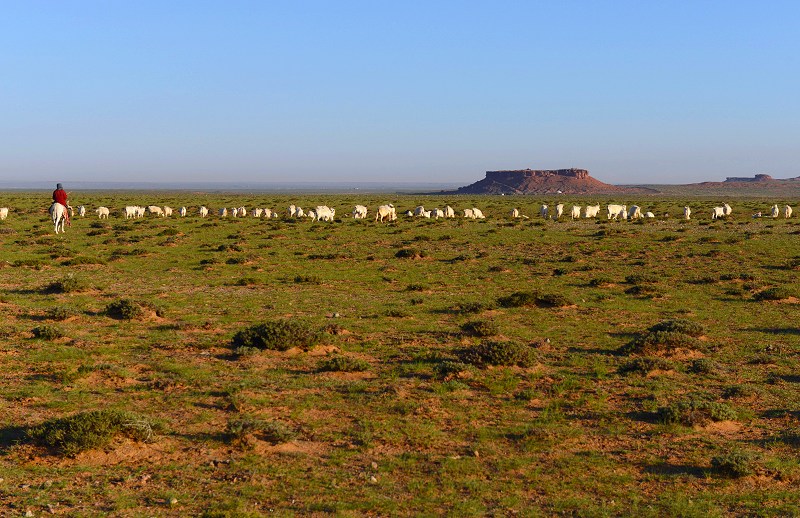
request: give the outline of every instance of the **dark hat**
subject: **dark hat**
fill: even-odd
[[[57,189],[61,189],[63,188],[61,183],[57,183]]]

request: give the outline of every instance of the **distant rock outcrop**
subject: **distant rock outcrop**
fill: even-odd
[[[727,177],[725,182],[764,182],[773,181],[774,179],[773,177],[767,174],[757,174],[753,177]]]
[[[656,193],[656,190],[642,187],[626,187],[616,186],[604,183],[590,176],[588,170],[572,168],[553,170],[534,170],[530,169],[516,170],[487,171],[485,179],[445,194],[581,194]]]

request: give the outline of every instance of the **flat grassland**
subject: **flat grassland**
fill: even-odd
[[[728,199],[735,212],[726,220],[711,221],[709,213],[721,200],[692,199],[693,220],[681,221],[684,198],[647,198],[644,208],[659,217],[638,222],[597,220],[543,220],[536,215],[544,197],[315,196],[98,192],[72,197],[90,212],[57,237],[47,216],[48,193],[4,193],[0,203],[12,210],[0,227],[0,479],[0,505],[12,515],[257,516],[264,514],[431,515],[729,516],[800,515],[800,326],[799,322],[800,219],[751,219],[751,214],[792,200]],[[219,218],[218,207],[269,207],[282,213],[291,202],[307,208],[324,203],[338,210],[333,224],[289,219]],[[488,219],[373,221],[376,206],[391,201],[400,212],[418,205],[482,208]],[[121,207],[131,204],[189,206],[189,217],[123,219]],[[371,208],[368,220],[355,220],[347,214],[357,202]],[[112,209],[111,219],[99,221],[91,211],[102,204]],[[507,215],[514,205],[531,218],[513,220]],[[199,204],[213,209],[208,219],[196,216]],[[586,205],[587,199],[569,199],[564,203]]]

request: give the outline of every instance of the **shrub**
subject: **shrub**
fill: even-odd
[[[509,308],[516,307],[526,307],[535,306],[539,296],[538,292],[530,291],[518,291],[504,297],[499,298],[498,302],[500,306]]]
[[[27,438],[33,442],[57,450],[66,455],[73,455],[85,450],[107,446],[116,436],[126,436],[135,440],[150,441],[153,435],[153,423],[145,417],[133,413],[114,410],[96,410],[77,414],[67,417],[50,420],[28,430],[26,434]]]
[[[522,367],[532,366],[536,360],[536,353],[533,348],[527,345],[508,341],[489,341],[466,349],[461,352],[461,358],[464,362],[475,365],[511,366],[516,365]]]
[[[45,287],[44,291],[48,293],[63,293],[78,292],[86,289],[86,285],[84,281],[72,274],[69,274],[61,279],[53,282]]]
[[[674,319],[660,322],[652,326],[645,332],[640,334],[633,340],[621,348],[622,353],[636,353],[651,354],[657,352],[670,352],[680,348],[691,349],[702,349],[702,343],[696,339],[706,331],[702,325],[684,319]]]
[[[700,374],[712,374],[717,373],[721,370],[721,366],[716,362],[707,358],[700,358],[692,361],[691,365],[689,370],[693,373]]]
[[[70,307],[66,306],[56,306],[49,309],[46,314],[46,318],[53,320],[63,321],[77,314],[75,310]]]
[[[98,264],[102,265],[107,262],[99,258],[82,256],[76,256],[64,262],[63,264],[69,266]]]
[[[572,301],[566,297],[560,294],[542,294],[537,299],[537,305],[541,307],[550,307],[548,308],[564,307],[573,305]]]
[[[288,442],[297,436],[297,432],[290,426],[280,421],[266,421],[261,428],[261,433],[264,439],[275,444]]]
[[[479,302],[465,302],[457,304],[453,309],[454,312],[462,314],[479,313],[486,310],[490,310],[495,308],[495,304],[490,302]]]
[[[237,332],[232,339],[231,345],[233,349],[252,347],[263,350],[267,349],[271,350],[284,351],[294,347],[308,348],[318,343],[322,338],[322,331],[303,322],[287,320],[277,320],[254,325]]]
[[[460,326],[463,332],[472,336],[485,337],[496,335],[499,330],[497,325],[494,321],[488,320],[477,320],[475,321],[468,322]]]
[[[436,375],[441,378],[448,378],[457,377],[462,373],[469,372],[472,370],[472,366],[466,363],[456,361],[446,360],[434,365],[433,370]]]
[[[300,284],[300,283],[318,285],[322,284],[322,281],[320,277],[316,275],[298,275],[294,277],[294,282]]]
[[[646,297],[653,298],[658,297],[662,295],[662,292],[655,286],[648,284],[636,284],[625,290],[626,294],[648,298]]]
[[[752,386],[746,385],[733,385],[726,387],[723,391],[722,396],[727,399],[727,398],[746,397],[753,396],[759,392]]]
[[[757,301],[769,301],[784,300],[794,296],[794,291],[786,287],[781,286],[779,287],[774,287],[768,288],[754,294],[753,298]]]
[[[414,291],[421,292],[427,290],[426,286],[422,284],[410,284],[406,287],[406,291]]]
[[[720,475],[730,477],[737,478],[749,475],[755,471],[756,461],[755,457],[750,453],[739,451],[734,451],[718,456],[713,457],[711,461],[712,469]]]
[[[131,299],[121,299],[110,303],[106,306],[105,311],[106,315],[112,318],[130,320],[140,318],[144,316],[144,312],[141,306]]]
[[[234,282],[233,284],[237,286],[251,286],[259,284],[260,281],[256,278],[252,277],[242,277]]]
[[[682,333],[666,331],[657,331],[653,332],[647,332],[639,336],[622,348],[624,352],[629,353],[633,352],[649,354],[657,352],[670,352],[680,348],[689,349],[701,349],[700,344],[698,340],[691,336]]]
[[[659,417],[662,422],[666,424],[678,423],[686,426],[701,425],[705,424],[711,421],[720,421],[737,419],[736,412],[729,406],[723,403],[719,403],[700,398],[692,398],[676,402],[658,410]]]
[[[533,306],[546,307],[562,307],[572,305],[572,302],[564,296],[559,294],[542,294],[537,291],[521,291],[515,292],[508,296],[499,298],[498,302],[501,307],[529,307]]]
[[[36,327],[32,330],[34,337],[41,339],[47,340],[51,340],[63,337],[64,335],[63,331],[59,328],[55,326],[49,325],[44,325]]]
[[[418,259],[426,256],[425,252],[412,248],[404,248],[397,251],[394,257],[401,258]]]
[[[226,430],[226,437],[228,441],[234,444],[248,444],[250,436],[260,435],[262,439],[273,443],[274,444],[283,443],[293,439],[297,435],[294,429],[284,423],[277,421],[265,421],[249,416],[244,416],[229,421]]]
[[[402,309],[398,308],[393,308],[387,310],[385,314],[386,316],[396,318],[405,318],[410,316],[410,313]]]
[[[596,277],[588,281],[588,285],[591,287],[599,287],[611,284],[614,282],[610,277],[600,276],[601,277]]]
[[[367,361],[342,355],[335,355],[321,361],[318,366],[318,371],[325,372],[362,372],[368,370],[370,365]]]
[[[680,333],[694,337],[702,336],[706,331],[702,325],[685,319],[672,319],[660,322],[650,327],[647,331],[654,332],[671,332]]]

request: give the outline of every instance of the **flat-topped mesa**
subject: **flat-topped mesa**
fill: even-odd
[[[631,188],[606,184],[592,177],[586,169],[570,168],[568,169],[546,170],[520,169],[516,170],[486,171],[485,178],[474,183],[449,192],[453,194],[535,194],[539,195],[580,194],[592,194],[605,193],[612,194],[654,192],[644,188]]]
[[[518,180],[524,178],[544,178],[558,176],[579,179],[584,179],[589,177],[589,171],[584,169],[571,168],[569,169],[547,170],[534,170],[530,169],[514,170],[486,171],[486,179],[496,180],[513,178]]]
[[[753,177],[727,177],[725,182],[755,182],[770,181],[774,178],[768,174],[757,174]]]

